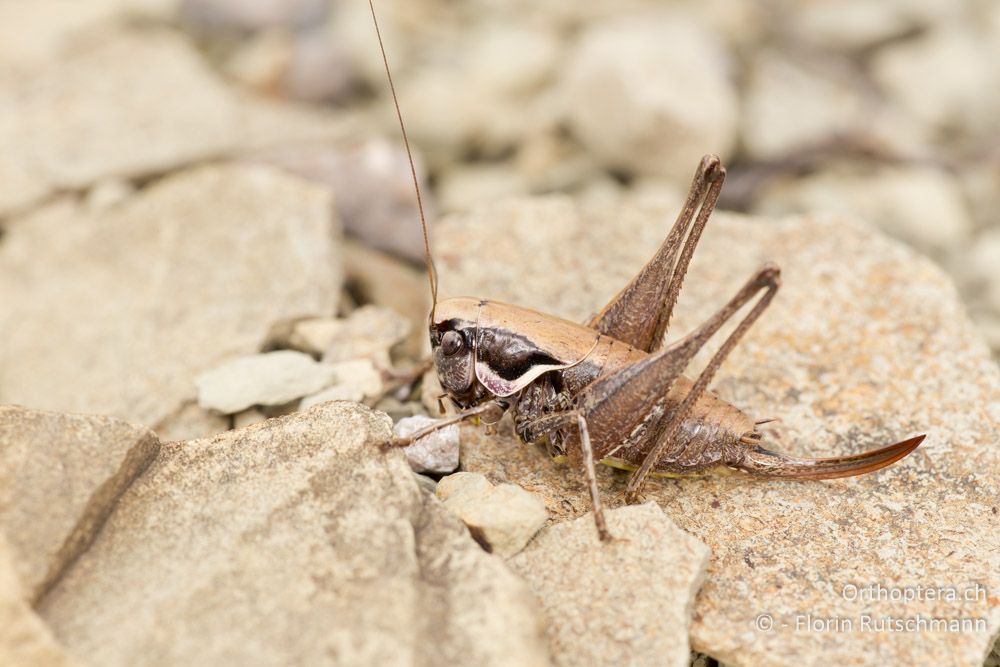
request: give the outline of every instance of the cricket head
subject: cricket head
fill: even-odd
[[[448,299],[439,304],[430,321],[430,339],[435,367],[442,387],[450,399],[462,409],[476,406],[491,397],[477,378],[475,370],[476,360],[477,307],[471,303],[462,303],[458,300]]]

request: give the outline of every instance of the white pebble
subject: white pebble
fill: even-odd
[[[411,469],[419,473],[450,473],[458,468],[460,451],[460,433],[457,424],[436,431],[418,440],[403,450]],[[405,437],[439,421],[421,414],[402,419],[395,425],[394,436]]]

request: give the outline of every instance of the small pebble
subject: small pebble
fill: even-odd
[[[417,473],[451,473],[459,467],[460,437],[458,425],[453,425],[438,430],[417,441],[403,450],[411,468]],[[402,419],[395,425],[394,436],[405,437],[439,421],[421,414]]]
[[[356,359],[332,364],[327,364],[333,373],[332,385],[322,391],[303,398],[299,407],[302,410],[322,402],[337,400],[360,402],[369,397],[376,396],[382,391],[383,384],[380,373],[370,359]]]
[[[437,484],[436,495],[466,523],[475,538],[488,550],[507,559],[520,552],[534,535],[544,526],[548,518],[548,513],[542,501],[521,487],[513,484],[492,485],[483,474],[460,472],[444,478]]]

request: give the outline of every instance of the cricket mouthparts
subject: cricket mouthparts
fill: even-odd
[[[740,467],[755,476],[808,480],[819,480],[855,476],[870,473],[886,467],[907,456],[919,446],[926,436],[922,434],[879,449],[852,455],[824,458],[807,458],[795,457],[772,451],[759,446],[750,449]]]

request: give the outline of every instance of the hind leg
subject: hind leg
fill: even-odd
[[[685,202],[672,229],[654,256],[620,293],[589,321],[588,325],[607,335],[647,352],[655,352],[662,348],[664,337],[686,273],[697,244],[718,199],[725,177],[725,170],[716,156],[705,156],[699,165]]]
[[[668,457],[674,460],[679,459],[684,453],[684,448],[675,446],[678,434],[696,401],[703,395],[721,364],[771,302],[780,285],[780,271],[775,265],[767,265],[758,272],[728,304],[694,332],[680,343],[692,345],[696,350],[701,348],[719,327],[763,289],[763,294],[724,342],[701,373],[678,408],[669,415],[665,415],[656,429],[655,444],[644,459],[642,465],[631,476],[625,491],[626,502],[632,504],[640,501],[641,489],[650,472],[670,446],[674,446]]]

